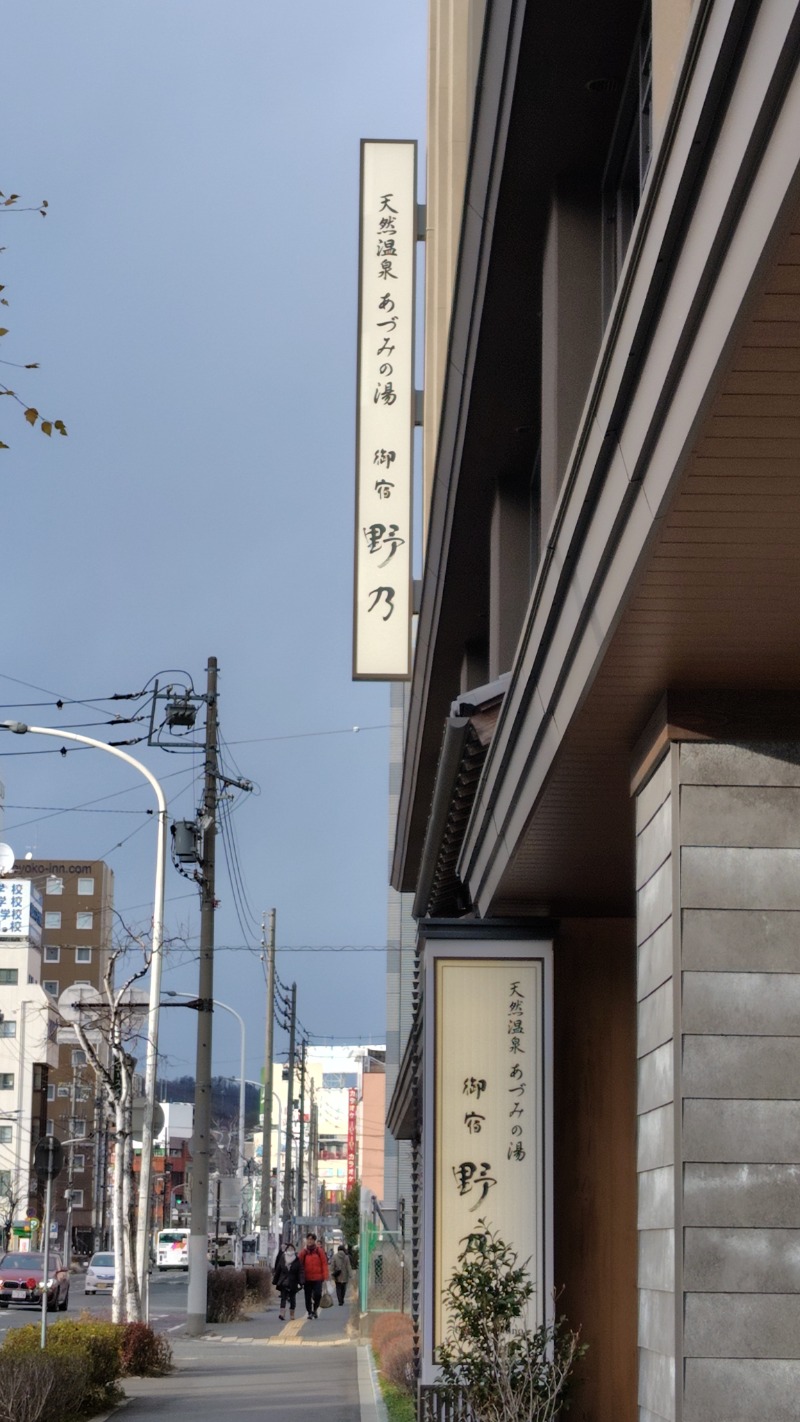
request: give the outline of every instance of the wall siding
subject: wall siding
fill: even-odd
[[[672,746],[637,801],[638,1001],[640,1422],[663,1416],[673,1422],[744,1422],[795,1418],[800,1377],[800,757],[794,745],[729,745],[698,742]],[[664,1303],[673,1279],[680,1299],[670,1314]],[[671,858],[664,859],[666,817],[671,823]],[[680,1383],[671,1396],[669,1378]]]

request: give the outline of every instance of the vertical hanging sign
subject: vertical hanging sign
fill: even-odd
[[[348,1124],[347,1147],[347,1188],[350,1189],[356,1179],[357,1129],[357,1098],[358,1094],[355,1089],[348,1089]]]
[[[414,412],[414,303],[416,248],[416,143],[412,141],[361,141],[360,237],[353,675],[354,679],[408,680],[411,668],[411,506]]]

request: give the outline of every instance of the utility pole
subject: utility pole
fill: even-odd
[[[206,1326],[209,1174],[210,1160],[214,921],[215,905],[215,848],[218,781],[217,745],[217,658],[209,657],[207,672],[204,794],[201,822],[203,848],[200,864],[200,885],[201,891],[197,1050],[196,1058],[191,1231],[189,1246],[189,1278],[186,1327],[189,1335],[196,1336],[204,1332]]]
[[[275,943],[276,909],[272,908],[269,915],[269,932],[266,945],[267,988],[264,1075],[264,1100],[260,1215],[259,1220],[259,1258],[271,1264],[269,1254],[270,1248],[269,1236],[272,1225],[272,1181],[271,1176],[272,1158],[273,1084],[275,980]],[[280,1138],[278,1138],[276,1157],[279,1169],[280,1161]]]
[[[291,993],[290,1038],[288,1065],[288,1090],[285,1135],[285,1161],[283,1215],[283,1239],[285,1243],[289,1233],[289,1227],[292,1215],[292,1175],[294,1063],[296,1027],[296,998],[297,994],[296,983],[292,983]]]
[[[315,1083],[312,1075],[309,1083],[310,1093],[308,1146],[308,1168],[309,1198],[310,1202],[309,1213],[315,1216],[318,1212],[318,1207],[316,1183],[315,1154],[317,1106],[315,1099]]]
[[[68,1168],[66,1198],[66,1219],[64,1249],[64,1266],[68,1270],[71,1262],[72,1246],[72,1227],[73,1205],[72,1194],[74,1178],[74,1155],[75,1147],[74,1142],[77,1131],[77,1106],[79,1083],[79,1069],[77,1065],[73,1065],[73,1077],[70,1097],[69,1144]]]
[[[298,1212],[301,1217],[305,1217],[305,1164],[304,1160],[305,1152],[305,1097],[307,1040],[303,1038],[300,1049],[300,1074],[299,1135],[298,1166]]]

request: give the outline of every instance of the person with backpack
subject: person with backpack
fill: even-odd
[[[348,1284],[352,1276],[353,1270],[345,1244],[341,1242],[334,1254],[331,1267],[331,1271],[335,1286],[338,1302],[341,1307],[344,1303]]]
[[[306,1237],[306,1245],[298,1256],[304,1280],[304,1292],[308,1319],[317,1319],[324,1283],[329,1277],[328,1261],[324,1250],[319,1246],[315,1233],[309,1233]]]

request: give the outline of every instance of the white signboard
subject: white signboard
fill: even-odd
[[[42,922],[42,902],[41,897],[28,880],[0,878],[0,938],[28,938],[36,946],[41,946]]]
[[[410,677],[412,595],[411,572],[411,506],[414,412],[414,304],[416,245],[416,142],[381,142],[364,140],[361,149],[361,178],[357,445],[353,679],[401,680]]]
[[[433,1227],[434,1244],[432,1346],[435,1351],[447,1332],[447,1316],[443,1295],[469,1235],[496,1231],[516,1252],[519,1262],[526,1265],[534,1289],[524,1322],[531,1328],[540,1325],[547,1315],[550,1280],[548,1233],[545,1217],[549,1119],[545,1042],[545,956],[459,957],[450,952],[434,959],[432,984],[435,995],[435,1059],[433,1156],[434,1174]]]

